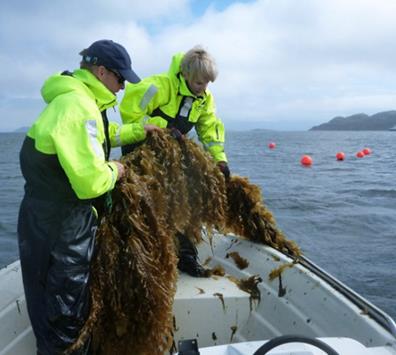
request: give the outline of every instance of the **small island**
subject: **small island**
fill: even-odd
[[[321,130],[354,131],[381,131],[396,130],[396,111],[385,111],[370,116],[366,114],[362,113],[352,115],[347,117],[339,116],[332,119],[328,122],[313,127],[308,130],[313,131]]]

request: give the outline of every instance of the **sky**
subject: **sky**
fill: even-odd
[[[196,45],[202,45],[215,58],[219,73],[217,80],[209,85],[216,101],[217,113],[227,129],[248,129],[305,130],[339,116],[346,116],[358,113],[370,114],[396,109],[396,0],[247,0],[243,1],[175,0],[34,0],[2,1],[0,16],[0,131],[11,131],[23,126],[30,126],[45,106],[39,91],[46,78],[56,72],[77,69],[80,59],[79,52],[97,39],[111,39],[124,45],[131,56],[134,70],[142,77],[167,71],[172,55],[180,51],[186,51]],[[119,112],[112,112],[111,118],[119,121]]]

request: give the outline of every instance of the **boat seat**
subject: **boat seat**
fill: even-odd
[[[248,320],[251,310],[250,295],[237,287],[235,283],[231,281],[226,277],[213,276],[209,278],[195,278],[180,272],[178,282],[173,311],[178,316],[174,318],[174,332],[176,345],[178,340],[192,339],[197,338],[199,346],[213,344],[211,345],[222,344],[232,342],[235,334]],[[183,328],[179,327],[178,324],[185,324]]]

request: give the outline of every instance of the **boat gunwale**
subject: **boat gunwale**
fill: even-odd
[[[396,339],[396,323],[390,316],[373,304],[330,274],[306,257],[302,255],[299,256],[297,262],[326,282],[337,291],[339,292],[360,309],[366,315],[370,317],[384,328]],[[287,256],[293,258],[293,257],[284,253]]]

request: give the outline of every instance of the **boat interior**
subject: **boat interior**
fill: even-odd
[[[253,354],[263,341],[287,334],[296,334],[312,338],[328,339],[327,342],[345,350],[351,344],[361,348],[356,354],[373,354],[396,354],[396,329],[394,321],[386,314],[305,258],[296,263],[287,256],[272,248],[232,236],[215,235],[211,238],[206,237],[198,248],[199,257],[206,267],[216,271],[210,278],[195,278],[180,273],[174,304],[174,344],[173,351],[177,352],[179,343],[193,339],[198,344],[201,354]],[[29,322],[24,300],[19,261],[0,270],[1,289],[0,294],[0,355],[35,354],[34,338]],[[235,254],[245,261],[244,266],[236,262]],[[300,352],[295,354],[317,354],[314,352]],[[269,352],[269,354],[283,354],[283,352]],[[339,354],[348,354],[340,351]]]

